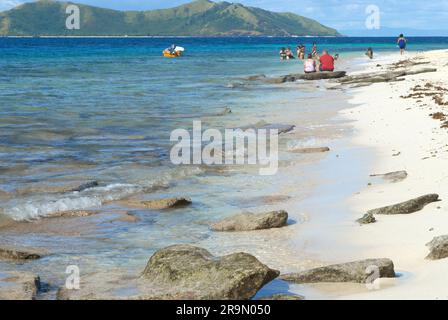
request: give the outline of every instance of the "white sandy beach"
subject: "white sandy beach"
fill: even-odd
[[[448,87],[448,51],[433,51],[419,54],[407,54],[404,58],[397,55],[388,57],[389,62],[394,62],[408,58],[431,62],[426,67],[435,67],[439,70],[434,73],[426,73],[406,77],[405,81],[373,84],[365,88],[355,89],[355,95],[351,102],[357,107],[343,111],[344,116],[354,120],[355,133],[353,143],[374,149],[375,157],[370,174],[378,174],[402,170],[406,170],[409,175],[404,181],[396,183],[374,183],[349,199],[349,207],[358,214],[353,215],[353,222],[368,210],[405,201],[425,194],[438,193],[443,201],[428,205],[421,211],[410,215],[378,216],[376,223],[364,226],[353,226],[346,234],[346,241],[355,243],[359,248],[359,258],[389,258],[394,261],[396,272],[400,274],[399,279],[382,281],[393,286],[361,294],[344,296],[343,299],[448,299],[447,278],[448,259],[436,261],[425,260],[429,250],[425,245],[435,237],[448,234],[448,207],[446,203],[448,192],[448,130],[441,128],[441,121],[428,116],[436,112],[446,112],[446,106],[439,106],[429,96],[422,99],[404,99],[399,97],[408,95],[417,84],[423,86],[428,82],[444,87]]]

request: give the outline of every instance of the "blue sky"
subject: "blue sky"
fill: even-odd
[[[448,37],[448,0],[427,1],[415,0],[402,1],[396,0],[304,0],[237,0],[228,2],[238,2],[250,6],[255,6],[274,11],[287,11],[292,12],[315,19],[324,24],[335,28],[341,31],[349,30],[354,31],[365,31],[366,9],[368,5],[377,5],[381,12],[381,25],[383,32],[391,31],[395,34],[399,30],[411,32],[418,30],[443,30]],[[136,10],[166,8],[189,2],[188,0],[81,0],[75,2],[122,10]],[[0,11],[9,9],[23,2],[29,2],[33,0],[0,0]]]

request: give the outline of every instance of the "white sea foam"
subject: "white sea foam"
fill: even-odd
[[[16,199],[4,208],[4,214],[17,221],[26,221],[35,220],[43,217],[47,217],[58,212],[77,210],[84,210],[99,207],[106,202],[119,200],[132,195],[142,192],[149,192],[158,188],[167,187],[174,181],[200,174],[203,171],[197,167],[181,167],[161,174],[155,179],[153,174],[143,179],[137,184],[126,184],[116,183],[92,188],[79,192],[72,192],[59,195],[37,195],[22,199]]]
[[[45,196],[38,198],[36,196],[21,200],[13,206],[5,208],[5,214],[17,221],[28,221],[37,219],[48,216],[55,213],[74,210],[83,210],[101,206],[104,202],[118,200],[141,190],[140,186],[125,184],[112,184],[107,186],[94,188],[81,192],[74,192],[56,196]]]

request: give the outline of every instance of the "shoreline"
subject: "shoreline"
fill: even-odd
[[[379,290],[364,292],[347,292],[337,296],[336,299],[448,299],[448,294],[445,288],[444,274],[446,269],[447,260],[431,261],[425,259],[430,250],[425,246],[435,237],[448,234],[448,217],[443,215],[448,209],[444,203],[447,192],[446,179],[448,171],[444,162],[448,158],[447,129],[441,128],[441,122],[432,118],[431,114],[446,111],[446,107],[437,105],[431,98],[423,95],[415,98],[406,98],[416,86],[435,85],[445,88],[448,69],[443,61],[448,55],[447,50],[437,50],[420,53],[412,53],[402,57],[396,54],[389,56],[382,64],[388,65],[404,60],[429,62],[428,66],[437,68],[437,72],[406,76],[404,81],[388,83],[375,83],[363,88],[352,89],[353,97],[349,102],[355,106],[340,112],[345,117],[353,121],[354,134],[351,140],[354,146],[361,146],[366,148],[375,156],[365,177],[365,186],[346,201],[352,213],[345,234],[341,240],[358,246],[359,250],[352,260],[367,258],[389,258],[393,260],[399,277],[392,279],[381,279]],[[354,221],[369,210],[409,200],[430,193],[438,193],[443,201],[430,204],[418,212],[406,215],[376,216],[377,223],[360,226]],[[405,180],[393,183],[369,176],[375,174],[382,174],[403,170],[409,174]],[[378,68],[371,65],[365,72],[372,71]]]
[[[389,299],[448,299],[448,294],[445,288],[444,273],[447,260],[432,261],[424,260],[429,251],[425,245],[435,237],[448,234],[448,218],[445,214],[448,209],[445,203],[447,192],[446,178],[448,174],[446,163],[448,148],[447,130],[441,127],[441,121],[433,119],[430,115],[439,112],[446,112],[446,107],[440,106],[430,97],[403,98],[413,92],[415,87],[430,84],[445,88],[448,69],[444,61],[448,55],[447,50],[436,50],[407,56],[417,61],[429,62],[429,66],[437,68],[437,72],[408,76],[405,81],[388,84],[375,84],[371,87],[357,91],[352,102],[361,105],[350,110],[348,116],[353,119],[357,135],[353,141],[357,144],[365,145],[375,151],[375,160],[371,174],[405,170],[410,174],[404,181],[398,183],[373,185],[352,198],[349,203],[353,210],[361,213],[367,210],[406,200],[429,193],[436,193],[440,195],[442,202],[430,204],[420,211],[409,215],[378,217],[378,223],[356,229],[352,239],[361,245],[367,254],[388,256],[393,260],[403,277],[397,279],[395,287],[365,295],[355,296],[346,298]],[[444,99],[445,94],[439,89],[435,89]]]

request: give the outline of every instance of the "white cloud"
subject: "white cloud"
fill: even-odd
[[[21,4],[25,2],[24,1],[16,0],[0,0],[0,11],[8,10]]]

